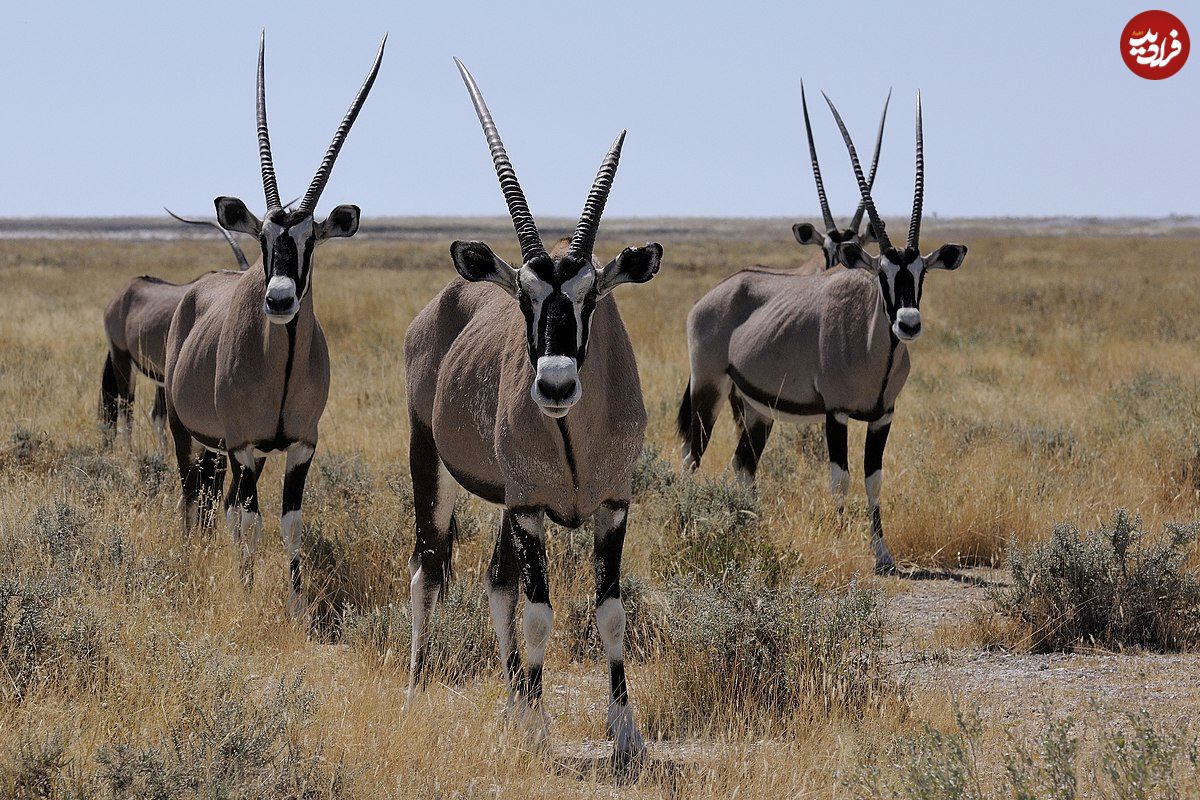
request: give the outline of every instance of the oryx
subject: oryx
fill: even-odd
[[[645,283],[657,273],[663,250],[657,243],[627,248],[603,268],[593,256],[595,237],[618,164],[625,133],[620,134],[604,158],[572,237],[547,252],[485,101],[467,68],[455,59],[484,132],[521,249],[521,263],[514,269],[480,241],[454,241],[450,253],[459,275],[416,316],[405,335],[406,387],[411,429],[410,463],[416,512],[416,540],[410,564],[413,629],[409,697],[421,686],[431,612],[449,577],[456,524],[453,511],[459,487],[502,507],[496,546],[486,574],[487,592],[512,708],[546,722],[541,705],[543,660],[553,621],[548,589],[544,519],[574,528],[593,518],[597,627],[607,655],[611,681],[607,723],[618,753],[626,757],[644,749],[628,700],[623,657],[625,614],[620,591],[620,567],[634,465],[643,445],[646,417],[633,350],[611,291],[621,283]],[[523,674],[515,627],[519,583],[524,595],[523,627],[528,670]]]
[[[869,225],[866,232],[860,232],[864,206],[860,201],[848,226],[844,228],[838,228],[827,199],[812,132],[803,82],[801,82],[802,108],[809,153],[825,230],[820,232],[812,223],[796,223],[791,227],[796,240],[802,245],[817,245],[821,247],[823,258],[823,268],[827,269],[838,263],[838,246],[844,242],[866,243],[875,241]],[[868,176],[868,185],[873,186],[880,156],[882,141],[891,94],[890,89],[881,115],[871,167]],[[811,268],[803,271],[811,272]]]
[[[324,222],[316,222],[313,214],[340,150],[376,78],[384,52],[385,37],[367,77],[340,124],[308,190],[295,211],[286,211],[280,203],[267,126],[264,78],[264,37],[260,39],[257,80],[257,127],[260,162],[267,209],[261,222],[240,199],[219,196],[215,201],[218,222],[226,229],[257,237],[263,255],[255,267],[241,273],[213,273],[197,280],[180,301],[171,323],[167,347],[166,380],[168,417],[174,441],[183,492],[182,505],[185,534],[195,523],[198,490],[193,458],[193,440],[211,452],[227,452],[233,477],[225,504],[232,537],[242,550],[243,578],[252,581],[254,555],[263,531],[256,482],[266,455],[286,452],[281,528],[289,562],[290,590],[287,609],[299,617],[305,611],[300,592],[301,504],[306,476],[317,445],[318,426],[328,395],[330,367],[326,341],[311,300],[314,248],[330,238],[354,236],[359,227],[360,209],[352,205],[337,205]]]
[[[947,244],[923,256],[917,251],[923,199],[924,162],[921,107],[918,93],[916,117],[916,174],[913,209],[906,248],[900,251],[892,245],[876,210],[849,135],[835,109],[834,114],[849,151],[864,206],[881,247],[881,255],[871,258],[858,243],[846,242],[838,246],[838,260],[846,267],[803,276],[773,274],[759,269],[743,270],[719,284],[692,308],[687,323],[691,373],[678,416],[685,467],[698,467],[722,399],[729,395],[741,433],[733,465],[741,481],[753,483],[760,456],[775,420],[795,422],[824,416],[834,502],[840,512],[849,484],[847,457],[847,420],[854,419],[868,422],[864,469],[877,571],[891,571],[894,562],[884,542],[879,503],[882,458],[897,398],[910,371],[907,343],[922,334],[919,306],[926,272],[932,269],[957,270],[968,251],[964,245]]]
[[[136,372],[156,383],[151,419],[160,454],[166,454],[166,414],[163,380],[167,334],[174,309],[191,284],[176,284],[153,276],[145,275],[131,279],[106,307],[103,321],[109,349],[103,370],[99,411],[107,445],[120,428],[128,439],[132,433],[132,415]],[[184,218],[164,208],[175,219],[189,224],[213,226],[222,232],[242,271],[248,267],[246,257],[234,237],[218,225],[215,220]],[[217,464],[206,459],[204,471],[217,470]]]

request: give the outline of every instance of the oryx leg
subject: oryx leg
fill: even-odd
[[[155,391],[155,395],[151,415],[151,423],[158,447],[156,452],[165,456],[167,443],[166,438],[166,407],[165,388],[161,385],[157,385]]]
[[[521,656],[516,633],[516,612],[520,566],[516,549],[514,528],[517,524],[512,514],[506,509],[502,511],[495,548],[486,575],[486,588],[493,627],[497,636],[501,663],[508,691],[508,706],[514,707],[520,698],[525,695],[525,687]]]
[[[111,346],[103,370],[101,391],[100,410],[105,445],[110,446],[118,430],[122,432],[128,443],[131,443],[132,427],[132,412],[134,401],[134,379],[132,358],[129,352]]]
[[[743,486],[751,486],[755,484],[757,468],[773,426],[773,419],[763,415],[747,404],[736,389],[732,389],[729,398],[735,421],[740,432],[740,438],[732,462],[736,478]]]
[[[882,485],[882,462],[893,414],[889,412],[877,421],[869,423],[864,453],[864,463],[865,485],[871,522],[871,541],[876,557],[875,572],[880,573],[888,573],[895,570],[894,561],[885,543],[880,508],[880,493]]]
[[[252,588],[254,576],[254,566],[255,556],[262,537],[263,525],[257,488],[259,465],[255,457],[253,445],[246,445],[228,453],[232,480],[225,504],[226,516],[232,541],[240,553],[242,581],[247,588]]]
[[[302,620],[307,617],[307,604],[302,594],[301,575],[302,545],[302,525],[301,508],[306,479],[316,447],[307,443],[297,442],[288,447],[283,490],[281,526],[282,536],[289,567],[289,592],[286,609],[293,619]]]
[[[683,396],[677,420],[677,427],[683,443],[681,449],[683,464],[686,470],[697,470],[711,437],[711,433],[718,415],[721,399],[731,390],[731,382],[726,375],[712,376],[698,376],[693,372]]]
[[[412,638],[408,698],[410,702],[419,687],[423,686],[425,664],[428,654],[429,623],[437,601],[450,579],[454,523],[454,507],[460,488],[441,461],[430,429],[414,417],[411,421],[410,462],[416,526],[414,551],[409,563],[412,617]]]
[[[535,724],[539,726],[533,733],[541,739],[547,734],[549,721],[541,705],[544,656],[553,628],[553,615],[548,588],[548,569],[544,525],[544,511],[539,508],[506,509],[506,515],[510,515],[513,523],[510,528],[517,559],[525,601],[522,622],[527,664],[524,686],[524,702],[533,715]]]
[[[843,414],[827,413],[825,429],[830,471],[830,486],[834,504],[839,514],[843,512],[846,498],[850,484],[850,476],[848,470],[848,434],[847,427],[848,417]]]
[[[179,506],[182,517],[183,534],[186,540],[200,521],[200,503],[202,492],[202,478],[200,466],[193,456],[194,444],[192,436],[171,408],[168,408],[168,421],[173,440],[182,493]]]
[[[623,653],[626,616],[620,590],[620,568],[627,521],[628,501],[608,501],[601,506],[594,517],[594,559],[596,594],[596,626],[605,650],[610,674],[610,695],[607,713],[607,729],[614,742],[614,752],[623,757],[636,756],[645,750],[644,742],[637,729],[628,695]]]

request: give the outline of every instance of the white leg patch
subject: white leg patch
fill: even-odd
[[[410,679],[406,703],[411,703],[418,688],[416,670],[418,655],[426,649],[428,640],[428,629],[429,621],[436,604],[440,590],[436,585],[428,586],[422,569],[418,569],[410,581],[410,588],[412,623],[412,629],[410,663]]]
[[[460,488],[458,484],[446,468],[443,462],[438,459],[437,496],[433,516],[435,525],[438,531],[444,531],[448,530]]]
[[[239,520],[238,524],[244,559],[253,561],[262,537],[263,523],[261,514],[245,509],[239,509]]]
[[[830,462],[829,466],[830,470],[830,479],[831,493],[836,507],[839,511],[843,509],[851,481],[849,472],[836,463]]]
[[[549,604],[526,602],[523,614],[523,630],[528,662],[532,666],[541,666],[544,662],[546,648],[552,631],[553,621],[553,611]]]
[[[281,528],[284,546],[289,559],[300,555],[302,540],[302,520],[301,511],[297,509],[284,514],[281,521]]]
[[[623,640],[626,622],[626,613],[621,599],[610,597],[598,606],[595,613],[597,629],[609,661],[623,661]]]
[[[871,509],[879,506],[882,483],[883,478],[881,469],[866,477],[864,482],[868,499],[868,504]]]

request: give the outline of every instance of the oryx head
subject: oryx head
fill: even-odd
[[[954,270],[960,266],[967,252],[967,246],[958,244],[945,244],[923,256],[919,249],[919,235],[923,202],[924,165],[921,99],[918,90],[916,104],[916,172],[913,207],[906,247],[901,251],[891,243],[871,197],[869,184],[864,176],[851,138],[837,110],[826,95],[827,101],[846,144],[861,196],[880,246],[880,255],[870,257],[858,243],[847,243],[839,246],[839,259],[849,267],[869,269],[877,274],[893,335],[900,341],[912,341],[922,333],[922,324],[919,308],[926,271],[933,269]]]
[[[597,300],[622,283],[644,283],[656,275],[662,256],[662,247],[655,243],[626,248],[604,268],[597,269],[592,256],[596,234],[617,167],[625,132],[620,134],[603,160],[570,243],[562,254],[552,257],[544,247],[520,185],[480,91],[464,64],[455,59],[486,136],[500,183],[520,243],[522,264],[516,269],[495,255],[486,243],[475,241],[454,241],[450,250],[457,271],[467,281],[488,281],[498,284],[517,300],[524,317],[528,357],[535,373],[529,393],[545,415],[557,418],[565,416],[583,394],[578,372],[587,354],[590,325]]]
[[[803,82],[801,84],[803,114],[811,163],[822,213],[824,228],[823,232],[811,223],[797,223],[792,226],[794,236],[801,245],[818,245],[822,248],[826,269],[840,263],[839,246],[844,243],[871,243],[876,241],[870,224],[865,232],[860,232],[864,209],[864,204],[860,201],[848,227],[839,228],[830,210],[824,187],[812,133]],[[888,108],[891,94],[890,89],[880,120],[871,167],[868,178],[868,187],[873,186],[877,169]]]
[[[257,129],[261,169],[267,209],[260,221],[240,199],[222,196],[215,199],[218,222],[226,229],[256,237],[261,246],[267,284],[262,310],[271,323],[286,324],[294,318],[311,286],[313,252],[317,244],[329,239],[353,236],[358,231],[360,211],[357,205],[338,205],[322,223],[314,220],[315,208],[329,178],[336,158],[373,84],[382,60],[386,37],[380,45],[372,68],[337,130],[321,164],[299,206],[293,211],[282,207],[273,164],[266,115],[264,72],[265,33],[260,39],[257,80]]]

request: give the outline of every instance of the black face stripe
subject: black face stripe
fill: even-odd
[[[537,357],[550,356],[564,356],[578,358],[576,321],[574,303],[562,293],[557,291],[543,300],[537,335]]]
[[[564,292],[564,285],[579,276],[583,269],[591,269],[589,264],[570,257],[564,257],[556,261],[544,256],[537,256],[523,266],[550,289],[538,307],[525,287],[518,287],[517,299],[526,321],[527,344],[530,361],[536,366],[538,359],[545,356],[562,356],[572,358],[581,366],[586,356],[591,320],[598,297],[594,284],[579,302],[578,313],[575,299]]]
[[[260,243],[263,253],[265,271],[268,282],[273,276],[288,277],[295,281],[298,298],[303,298],[309,290],[312,259],[316,244],[316,226],[311,215],[305,212],[288,212],[277,208],[266,220],[281,229],[270,238],[265,228],[260,235]],[[296,229],[306,223],[309,227],[309,233],[298,244],[295,238]]]

